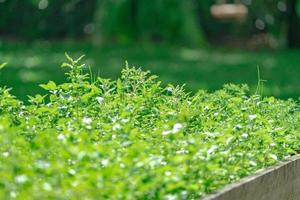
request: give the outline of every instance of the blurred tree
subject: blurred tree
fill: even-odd
[[[40,0],[0,0],[0,34],[12,37],[17,37],[33,39],[40,38],[59,38],[67,36],[81,36],[85,34],[86,30],[86,26],[92,23],[96,0],[66,0],[62,1]]]
[[[286,4],[285,0],[265,0],[261,1],[245,0],[229,0],[223,1],[213,0],[209,1],[197,0],[198,3],[199,17],[200,22],[210,42],[218,42],[223,39],[226,40],[229,38],[235,38],[242,39],[242,41],[251,40],[256,35],[260,36],[265,37],[266,41],[270,47],[274,47],[281,46],[285,45],[286,35],[286,20],[285,16],[286,12]],[[210,12],[210,9],[213,4],[217,4],[218,2],[235,3],[240,3],[245,5],[248,9],[248,13],[247,18],[243,21],[238,21],[220,20],[213,18]]]
[[[203,36],[201,30],[201,28],[197,21],[196,12],[194,1],[170,0],[152,0],[150,4],[148,0],[121,0],[117,1],[111,0],[98,1],[98,9],[97,9],[95,21],[97,25],[97,33],[105,39],[118,41],[119,42],[125,42],[147,40],[158,42],[162,41],[165,42],[174,42],[192,45],[204,44]]]
[[[164,42],[196,46],[205,45],[205,39],[219,44],[220,39],[236,38],[241,39],[250,38],[256,35],[263,35],[274,47],[283,45],[287,42],[289,47],[300,47],[300,0],[266,0],[262,1],[246,0],[226,0],[226,3],[231,3],[238,2],[247,6],[249,11],[247,19],[242,23],[215,20],[210,13],[210,7],[220,0],[115,0],[66,0],[62,1],[56,0],[0,0],[0,35],[32,39],[47,38],[80,37],[93,34],[95,29],[95,37],[99,42],[99,38],[105,41],[113,41],[123,43],[128,43],[138,41]]]
[[[130,1],[126,0],[112,1],[114,0],[98,0],[97,5],[94,22],[96,27],[96,32],[95,36],[98,40],[101,36],[101,40],[106,39],[112,40],[116,40],[119,42],[128,42],[128,40],[132,39],[134,34],[134,27],[132,17],[132,12],[133,6]]]
[[[288,46],[291,48],[300,48],[300,0],[288,0]]]

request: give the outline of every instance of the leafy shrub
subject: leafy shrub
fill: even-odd
[[[299,150],[300,128],[299,104],[291,100],[285,101],[269,97],[264,98],[256,94],[250,96],[246,86],[227,85],[222,89],[212,93],[201,91],[195,94],[186,93],[183,87],[173,86],[162,87],[156,77],[139,69],[125,67],[119,79],[115,80],[105,79],[84,73],[84,65],[80,64],[81,58],[74,60],[67,56],[68,62],[61,65],[70,69],[67,74],[68,82],[59,85],[51,81],[40,86],[49,92],[46,96],[38,95],[29,98],[29,104],[25,104],[12,96],[6,88],[0,88],[0,199],[117,199],[196,199],[225,185],[285,159]]]

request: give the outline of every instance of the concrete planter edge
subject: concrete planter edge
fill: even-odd
[[[274,166],[268,168],[260,172],[250,176],[248,176],[235,183],[226,186],[222,189],[204,197],[202,200],[300,200],[300,153],[287,159]]]

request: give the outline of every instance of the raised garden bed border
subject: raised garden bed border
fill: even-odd
[[[254,175],[243,178],[239,182],[231,184],[220,190],[203,198],[202,200],[300,200],[300,153],[287,159],[272,167],[266,169]]]

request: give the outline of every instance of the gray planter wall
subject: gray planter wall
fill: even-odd
[[[300,200],[300,155],[296,155],[285,161],[275,166],[265,170],[255,175],[242,179],[240,182],[229,185],[223,189],[215,193],[203,198],[202,200]]]

